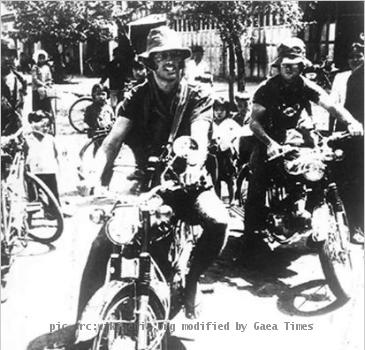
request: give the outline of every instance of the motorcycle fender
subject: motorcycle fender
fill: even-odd
[[[114,281],[109,282],[105,284],[99,289],[96,292],[89,301],[85,308],[79,321],[77,325],[76,338],[76,343],[83,342],[91,339],[95,337],[103,323],[103,316],[105,313],[108,306],[112,301],[115,296],[123,289],[135,284],[133,281]]]

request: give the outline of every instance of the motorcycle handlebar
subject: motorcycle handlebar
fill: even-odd
[[[339,132],[333,132],[330,136],[326,137],[323,137],[325,143],[346,139],[351,137],[350,133],[346,131],[343,131]],[[298,147],[294,147],[289,145],[285,145],[281,147],[281,151],[278,154],[267,159],[267,162],[270,162],[287,155],[294,151],[298,150]]]
[[[277,159],[285,156],[292,152],[296,151],[298,148],[299,147],[294,147],[289,145],[285,145],[280,148],[280,152],[277,154],[267,159],[267,162],[270,162]]]
[[[335,132],[331,134],[328,138],[328,141],[335,141],[344,139],[352,137],[351,136],[351,134],[349,132],[345,131],[341,132]]]

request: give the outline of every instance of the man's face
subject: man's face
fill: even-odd
[[[349,66],[351,70],[353,70],[360,66],[364,61],[364,55],[361,53],[355,53],[351,54],[348,60]]]
[[[288,82],[292,82],[293,81],[300,75],[301,71],[301,65],[299,64],[282,63],[280,66],[280,73],[284,80]]]
[[[153,54],[152,58],[157,68],[154,72],[159,79],[171,82],[175,80],[179,79],[179,72],[183,58],[182,52],[177,50],[173,50],[169,51],[165,51],[156,53]]]

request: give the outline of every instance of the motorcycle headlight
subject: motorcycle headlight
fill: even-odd
[[[318,181],[322,179],[324,175],[324,169],[323,164],[317,163],[311,163],[306,166],[306,169],[303,175],[309,181],[314,182]]]
[[[119,245],[125,245],[131,242],[138,230],[139,220],[139,215],[138,208],[134,207],[121,207],[114,211],[113,217],[106,223],[105,231],[108,237],[114,244]]]

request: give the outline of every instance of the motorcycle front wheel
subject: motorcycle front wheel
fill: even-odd
[[[327,283],[334,295],[341,300],[346,300],[350,299],[352,287],[352,266],[350,246],[350,231],[348,226],[346,214],[342,203],[334,206],[328,203],[329,209],[329,217],[328,219],[331,223],[332,228],[328,235],[328,237],[319,249],[319,256],[324,275],[325,275]]]
[[[112,301],[102,317],[103,323],[99,329],[98,333],[93,342],[92,350],[112,350],[117,349],[130,350],[134,350],[138,348],[138,327],[147,327],[147,349],[167,350],[167,337],[160,325],[159,321],[164,320],[164,311],[162,305],[158,302],[158,298],[151,292],[149,297],[148,314],[146,322],[142,325],[138,326],[138,311],[135,291],[131,286],[120,291]]]

